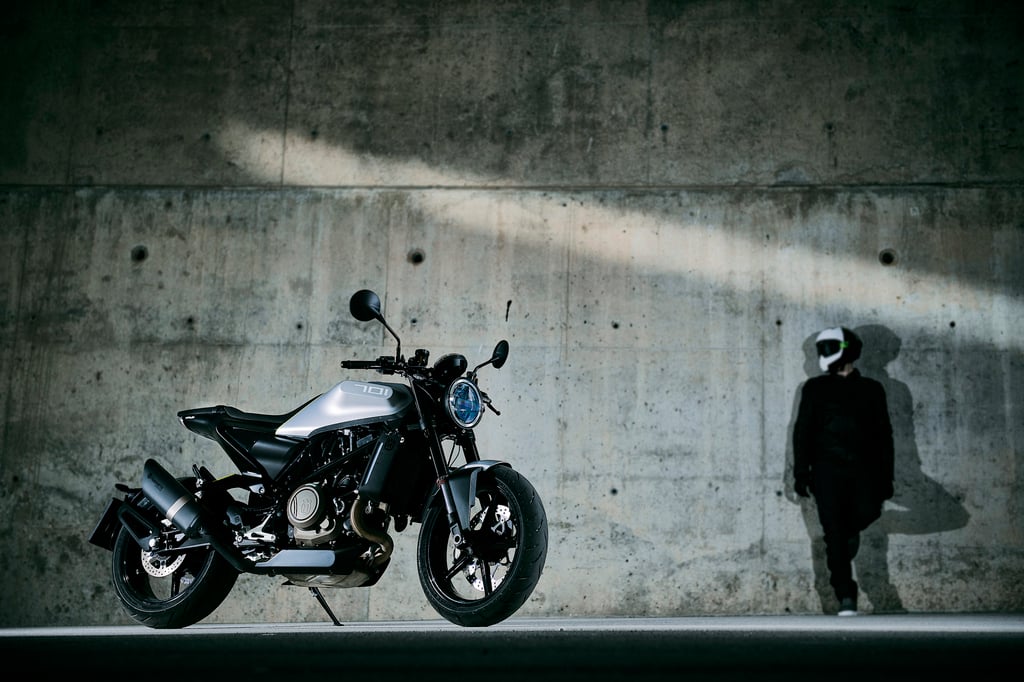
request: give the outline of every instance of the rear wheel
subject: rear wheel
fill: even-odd
[[[122,528],[115,541],[112,560],[112,578],[114,589],[126,612],[136,621],[149,627],[161,629],[183,628],[201,620],[213,612],[229,594],[239,573],[211,547],[198,548],[176,553],[156,553],[143,550],[126,529]],[[155,514],[148,502],[143,505]]]
[[[455,545],[443,506],[433,506],[424,516],[418,543],[417,564],[421,585],[428,600],[438,613],[451,622],[468,627],[483,627],[502,621],[516,612],[529,597],[539,581],[546,557],[548,535],[545,510],[534,488],[526,478],[507,466],[498,466],[480,474],[474,503],[470,513],[472,521],[461,548]]]

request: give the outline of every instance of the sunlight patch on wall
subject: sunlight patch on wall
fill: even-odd
[[[409,187],[421,210],[437,216],[441,223],[486,237],[493,228],[495,214],[500,214],[502,224],[524,226],[515,238],[537,248],[563,249],[572,254],[571,262],[597,261],[631,274],[676,275],[704,282],[709,287],[724,286],[767,299],[819,309],[822,315],[838,313],[891,325],[929,327],[944,324],[957,327],[959,340],[1001,348],[1018,347],[1024,336],[1024,303],[1021,299],[932,272],[911,271],[879,264],[879,253],[823,255],[820,250],[801,243],[767,243],[761,230],[746,226],[724,228],[725,215],[702,216],[701,221],[580,203],[569,198],[570,193],[538,191],[490,191],[492,180],[466,173],[454,177],[418,161],[394,161],[292,137],[287,150],[285,184],[292,185],[373,187],[377,185]],[[267,183],[281,183],[281,168],[265,152],[268,134],[236,123],[224,142],[247,171]],[[455,202],[448,193],[421,191],[443,186],[462,193]]]

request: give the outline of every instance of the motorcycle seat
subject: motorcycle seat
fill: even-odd
[[[276,428],[285,422],[301,408],[297,408],[287,413],[278,415],[254,413],[246,412],[236,408],[228,406],[223,406],[226,416],[232,420],[250,423],[256,426]]]
[[[211,438],[215,438],[214,434],[218,426],[226,422],[230,422],[230,427],[241,428],[253,431],[274,431],[305,406],[300,406],[289,412],[282,414],[264,414],[247,412],[231,406],[219,405],[210,407],[195,408],[178,412],[179,419],[188,429]]]

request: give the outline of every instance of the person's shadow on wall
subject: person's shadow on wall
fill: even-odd
[[[895,459],[894,498],[886,504],[881,517],[862,533],[860,548],[854,563],[856,578],[863,593],[867,597],[876,613],[905,611],[899,594],[891,580],[888,567],[889,537],[894,534],[929,534],[961,528],[967,524],[969,516],[962,504],[922,471],[915,435],[913,407],[914,401],[907,385],[891,377],[886,368],[899,354],[902,342],[892,331],[882,325],[867,325],[853,329],[864,343],[861,359],[856,364],[862,374],[881,383],[885,390],[893,433]],[[802,385],[796,391],[788,432],[786,497],[799,505],[811,543],[815,590],[819,595],[823,613],[834,611],[837,603],[829,581],[823,536],[813,498],[799,498],[793,491],[792,467],[793,463],[792,437]],[[820,374],[813,334],[804,341],[805,371],[809,378]]]

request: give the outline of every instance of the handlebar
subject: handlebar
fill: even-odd
[[[406,364],[403,359],[396,362],[395,357],[387,356],[382,356],[370,361],[358,360],[342,360],[341,367],[348,369],[365,369],[376,370],[383,374],[390,374],[403,373],[406,368]]]
[[[379,365],[378,361],[347,360],[346,360],[341,361],[342,368],[351,369],[371,369],[375,368]]]
[[[430,372],[427,368],[418,366],[412,367],[402,358],[397,359],[392,356],[381,356],[374,360],[344,360],[340,363],[342,368],[349,369],[358,369],[375,370],[383,374],[400,374],[411,377],[411,373],[426,372],[428,377]],[[485,406],[497,415],[502,414],[492,404],[490,397],[484,392],[480,390],[481,400]],[[475,383],[475,372],[471,372],[469,376]],[[418,351],[417,358],[421,357],[419,352],[425,353],[425,351]]]

